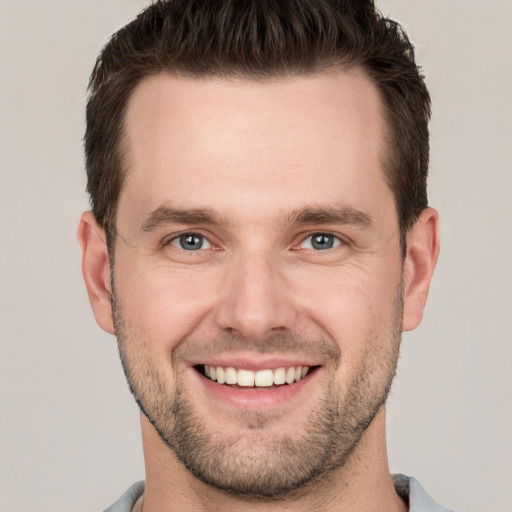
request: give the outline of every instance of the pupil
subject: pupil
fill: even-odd
[[[180,244],[183,249],[188,250],[197,250],[202,248],[203,242],[201,237],[193,234],[183,235],[180,239]]]
[[[331,235],[321,234],[317,234],[312,236],[312,246],[316,249],[322,250],[329,249],[333,247],[333,238]]]

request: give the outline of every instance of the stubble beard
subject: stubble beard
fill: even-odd
[[[388,335],[391,339],[375,339],[351,380],[342,387],[332,376],[327,384],[324,396],[304,420],[299,435],[275,430],[269,435],[265,413],[245,413],[246,429],[235,437],[210,429],[207,420],[194,409],[188,390],[177,372],[173,391],[169,392],[165,375],[169,369],[157,370],[149,356],[148,342],[137,330],[127,326],[113,288],[111,299],[115,329],[123,368],[131,391],[141,410],[154,427],[166,445],[194,476],[203,482],[230,495],[246,499],[277,500],[292,496],[311,485],[327,478],[334,470],[341,470],[346,466],[368,427],[387,398],[396,371],[401,335],[402,306],[401,293],[397,297],[395,312]],[[341,355],[335,341],[322,339],[315,343],[284,335],[275,339],[276,351],[282,345],[298,344],[324,347],[330,354],[334,368],[339,367]],[[209,340],[208,346],[216,346],[216,342]],[[265,345],[272,344],[272,338]],[[186,348],[187,339],[182,342]]]

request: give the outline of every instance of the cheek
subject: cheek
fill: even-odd
[[[382,338],[389,339],[394,333],[400,309],[401,265],[391,268],[382,261],[381,265],[352,265],[316,269],[314,275],[293,280],[301,283],[296,289],[296,294],[304,315],[336,341],[344,354],[345,361],[358,356],[369,344],[382,343]]]
[[[387,262],[397,260],[369,256],[358,261],[336,266],[326,266],[306,264],[280,267],[279,285],[284,291],[280,296],[282,300],[288,301],[297,312],[300,323],[289,328],[304,330],[312,334],[326,334],[338,343],[347,358],[361,350],[382,332],[389,333],[395,321],[401,275],[400,264],[391,265]],[[151,345],[153,351],[164,357],[186,337],[192,335],[217,335],[213,313],[223,295],[230,269],[223,266],[194,266],[173,268],[168,265],[145,267],[134,258],[125,257],[118,260],[115,268],[116,290],[127,326],[133,326]]]
[[[116,282],[120,283],[116,290],[126,323],[135,327],[150,342],[153,349],[160,349],[166,353],[194,330],[209,309],[217,293],[219,279],[214,273],[191,268],[181,269],[169,268],[169,266],[155,266],[148,269],[134,261],[129,265],[116,264]]]

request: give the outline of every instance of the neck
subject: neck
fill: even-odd
[[[395,492],[388,466],[385,436],[385,411],[383,406],[370,425],[345,466],[319,478],[291,496],[271,501],[251,500],[232,496],[201,482],[190,473],[162,441],[153,427],[145,417],[141,415],[141,420],[146,470],[146,487],[143,499],[136,505],[144,512],[173,512],[183,510],[192,510],[204,512],[282,512],[292,510],[296,512],[309,512],[313,510],[355,512],[375,512],[384,510],[388,512],[407,512],[407,507]]]

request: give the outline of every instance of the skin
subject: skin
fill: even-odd
[[[439,248],[437,212],[427,208],[407,235],[407,257],[401,258],[396,207],[383,173],[385,125],[376,88],[360,72],[333,70],[321,74],[265,82],[219,79],[189,79],[163,74],[144,79],[130,99],[126,119],[129,171],[118,204],[114,273],[111,277],[105,235],[89,211],[82,216],[78,233],[83,253],[83,272],[93,310],[101,328],[118,336],[123,363],[136,396],[163,436],[143,414],[141,420],[146,466],[146,492],[137,505],[146,512],[178,510],[286,510],[403,511],[407,508],[395,493],[387,465],[384,400],[395,370],[401,330],[414,329],[420,322]],[[304,452],[313,455],[307,418],[322,417],[318,404],[326,403],[339,415],[335,423],[350,424],[349,417],[370,421],[368,428],[348,434],[346,445],[328,440],[331,457],[315,479],[274,499],[244,496],[204,483],[181,462],[169,445],[176,422],[170,409],[179,394],[193,413],[196,427],[208,434],[201,453],[214,441],[224,448],[214,461],[217,468],[230,461],[236,474],[255,464],[254,475],[278,462],[275,450],[289,439]],[[316,366],[316,370],[291,392],[255,400],[253,390],[241,390],[229,401],[193,367],[202,363],[224,364],[235,361],[238,367],[265,368],[286,363]],[[190,213],[198,209],[214,212],[214,219],[175,219],[155,214],[171,208]],[[184,232],[198,233],[208,240],[200,251],[184,251],[176,237]],[[311,246],[311,235],[322,232],[335,237],[334,247],[322,251]],[[115,282],[115,323],[110,299]],[[320,209],[331,214],[326,220],[318,215]]]

